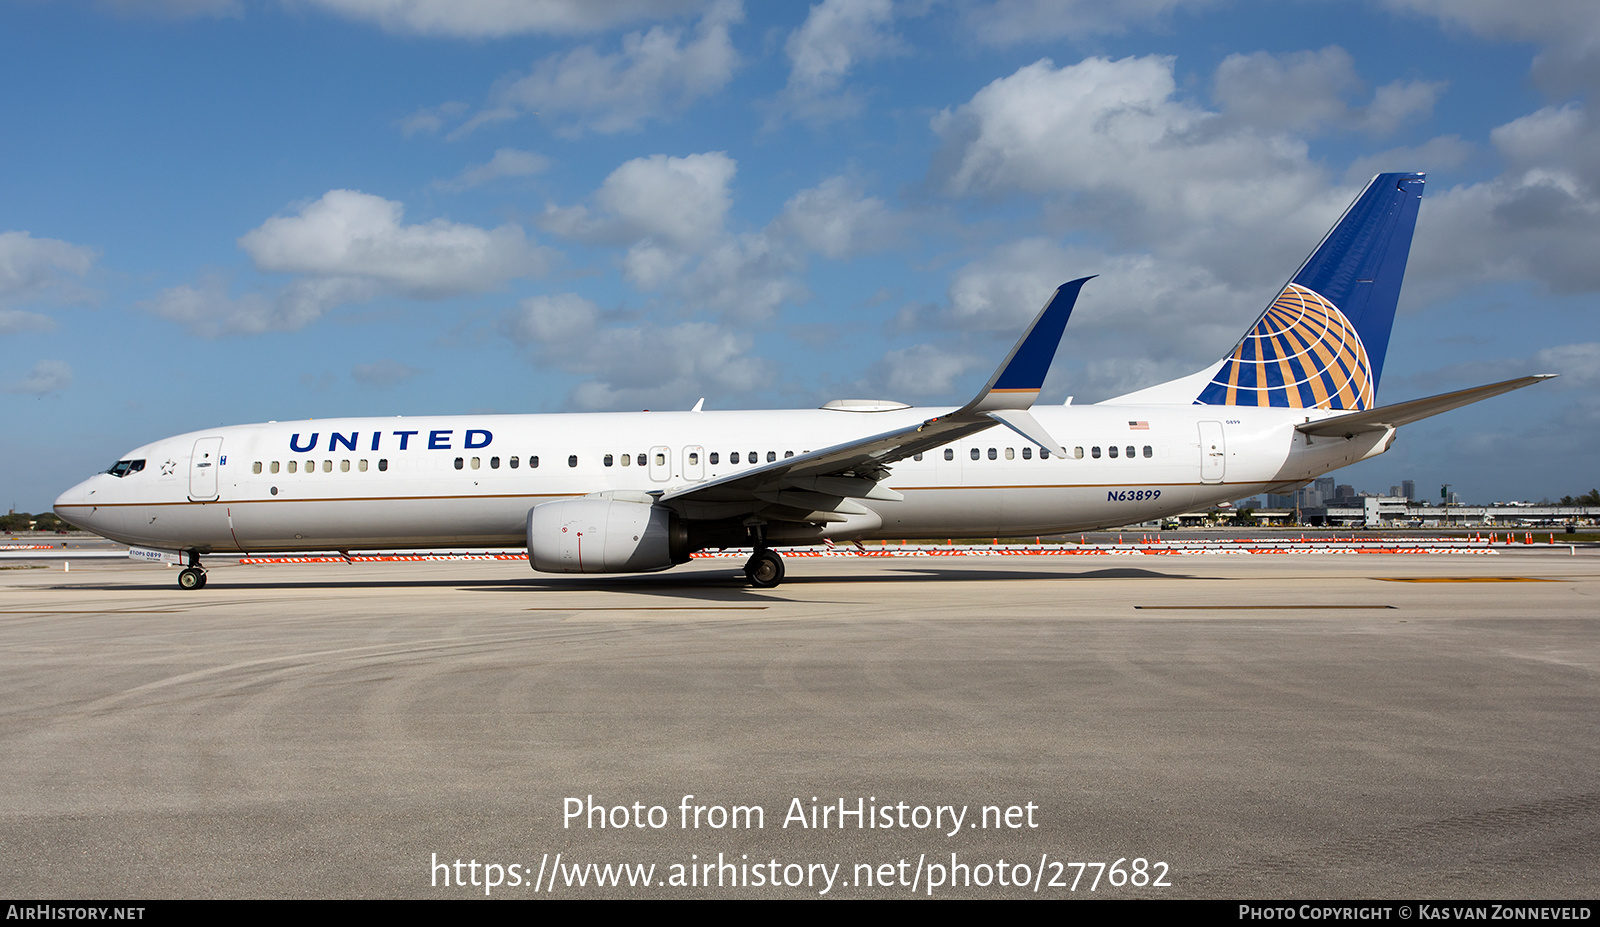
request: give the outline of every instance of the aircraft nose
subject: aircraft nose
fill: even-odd
[[[97,492],[98,475],[73,486],[62,493],[55,501],[53,509],[58,516],[72,524],[82,528],[92,528],[92,518],[91,514]]]

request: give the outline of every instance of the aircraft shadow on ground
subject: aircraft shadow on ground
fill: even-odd
[[[901,567],[870,573],[842,574],[790,574],[775,591],[752,588],[739,570],[669,574],[587,576],[579,577],[537,575],[515,580],[494,579],[358,580],[234,581],[225,576],[216,577],[208,590],[193,592],[194,604],[205,604],[215,596],[234,591],[459,589],[463,591],[508,593],[579,592],[647,595],[727,601],[784,600],[783,590],[796,586],[814,589],[825,586],[856,587],[861,585],[1038,581],[1206,579],[1210,577],[1133,568],[1116,568],[1076,572],[996,569],[985,570]],[[112,591],[122,593],[175,591],[171,583],[61,584],[51,589]]]

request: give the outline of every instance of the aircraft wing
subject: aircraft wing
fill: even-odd
[[[1040,391],[1081,288],[1091,276],[1063,284],[1041,310],[983,389],[962,408],[909,426],[780,460],[727,476],[669,490],[658,497],[659,502],[706,515],[740,506],[778,505],[802,512],[834,512],[843,498],[900,499],[898,494],[877,484],[889,475],[888,465],[1003,423],[1042,444],[1048,437],[1027,412]]]
[[[1357,434],[1384,430],[1401,426],[1469,404],[1553,378],[1554,373],[1524,377],[1439,395],[1395,404],[1297,425],[1295,430],[1313,436],[1350,438]]]

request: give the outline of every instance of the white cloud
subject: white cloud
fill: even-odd
[[[0,335],[27,332],[38,332],[52,330],[55,326],[55,321],[48,316],[16,309],[0,309]]]
[[[575,387],[569,397],[571,406],[583,410],[672,407],[710,393],[738,393],[760,388],[771,380],[768,366],[746,356],[752,343],[750,337],[711,322],[693,321],[670,325],[608,317],[595,303],[575,294],[566,293],[527,298],[501,319],[501,333],[528,350],[538,362],[591,378]]]
[[[402,225],[403,204],[354,190],[332,190],[294,215],[274,217],[239,239],[240,246],[252,257],[259,271],[363,279],[415,298],[435,298],[491,289],[512,278],[540,274],[546,269],[549,257],[527,242],[520,227],[508,225],[489,230],[439,219],[417,225]]]
[[[679,284],[678,293],[685,303],[718,313],[728,318],[749,321],[769,318],[782,304],[802,301],[809,293],[797,276],[803,268],[803,260],[782,242],[765,232],[744,234],[724,241],[708,251]]]
[[[600,317],[600,308],[590,300],[572,293],[533,296],[521,301],[518,310],[507,315],[502,321],[502,332],[517,344],[525,346],[533,345],[556,346],[573,344],[587,337],[595,329]]]
[[[903,46],[890,29],[894,11],[891,0],[824,0],[811,7],[805,22],[789,36],[784,49],[792,65],[788,82],[779,102],[779,111],[813,123],[823,122],[851,115],[859,110],[859,98],[841,89],[852,68],[860,62],[899,52]]]
[[[488,106],[456,131],[456,137],[486,123],[505,121],[531,112],[553,120],[568,119],[557,133],[574,137],[586,130],[604,134],[639,130],[646,121],[666,118],[726,86],[740,62],[729,35],[729,27],[743,19],[739,3],[723,0],[711,5],[692,34],[683,29],[659,26],[623,37],[621,51],[608,55],[589,45],[546,58],[521,77],[503,79],[491,93]]]
[[[378,388],[388,388],[423,372],[419,369],[409,366],[391,358],[384,358],[374,362],[354,365],[351,372],[352,377],[359,382]]]
[[[1264,52],[1230,55],[1216,68],[1214,97],[1231,121],[1269,130],[1284,129],[1315,131],[1325,128],[1358,129],[1378,134],[1389,133],[1406,120],[1427,115],[1445,86],[1441,83],[1398,81],[1377,89],[1370,104],[1352,105],[1348,99],[1364,89],[1351,56],[1343,49],[1333,45],[1321,50],[1275,55]]]
[[[1366,183],[1378,173],[1398,171],[1441,171],[1460,166],[1475,153],[1475,146],[1455,135],[1437,137],[1417,146],[1405,146],[1387,150],[1355,159],[1346,170],[1344,176],[1346,184],[1352,186]]]
[[[1256,280],[1265,266],[1278,267],[1306,254],[1355,190],[1329,190],[1322,168],[1310,161],[1305,140],[1289,133],[1242,126],[1218,132],[1219,115],[1178,98],[1171,57],[1152,56],[1117,60],[1093,58],[1060,69],[1043,59],[981,89],[968,103],[939,115],[932,126],[945,139],[931,178],[953,195],[1044,194],[1047,219],[1066,229],[1091,229],[1124,244],[1137,245],[1213,268],[1237,280]]]
[[[779,228],[736,234],[725,227],[732,204],[731,185],[738,164],[720,151],[677,157],[658,155],[630,160],[612,172],[592,197],[596,207],[548,205],[540,224],[548,231],[585,242],[628,246],[620,261],[624,278],[640,291],[668,293],[679,298],[690,313],[709,311],[752,319],[766,318],[782,303],[803,298],[806,291],[794,276],[803,266],[803,255],[790,246]]]
[[[57,360],[40,360],[34,366],[29,374],[21,380],[10,384],[6,388],[8,392],[22,393],[39,396],[43,396],[63,390],[70,386],[73,380],[73,371],[68,363]]]
[[[1186,7],[1197,9],[1217,5],[1224,0],[1121,0],[1113,4],[1099,0],[996,0],[988,3],[969,3],[963,13],[967,32],[986,44],[1002,46],[1026,43],[1047,42],[1073,36],[1124,32],[1128,27],[1158,21],[1174,11]]]
[[[1513,4],[1498,0],[1384,0],[1389,7],[1435,18],[1449,25],[1463,28],[1482,38],[1503,41],[1533,41],[1543,46],[1534,60],[1532,71],[1535,78],[1552,91],[1563,94],[1576,90],[1600,91],[1600,19],[1591,3],[1568,0],[1521,0]]]
[[[446,124],[455,121],[470,109],[468,104],[458,101],[452,101],[433,107],[421,108],[397,121],[402,134],[408,137],[419,133],[436,134],[443,129]]]
[[[844,176],[835,176],[814,187],[799,192],[789,199],[776,225],[797,238],[809,249],[833,259],[846,258],[891,246],[898,232],[898,222],[881,198],[865,196],[859,185]]]
[[[295,331],[314,321],[338,305],[364,301],[377,295],[378,289],[372,282],[345,278],[319,279],[298,279],[271,293],[251,292],[237,298],[229,296],[227,279],[214,275],[203,278],[198,286],[182,285],[164,290],[141,305],[158,316],[182,324],[194,335],[207,338],[241,335],[253,335],[276,331]]]
[[[1457,187],[1429,197],[1421,212],[1411,272],[1440,291],[1489,280],[1530,280],[1555,293],[1586,293],[1600,288],[1600,194],[1600,128],[1590,111],[1576,104],[1546,108],[1494,129],[1490,138],[1508,166],[1502,174],[1486,182]]]
[[[463,190],[504,178],[531,176],[543,172],[551,165],[550,159],[538,153],[510,148],[499,148],[488,162],[468,168],[462,174],[450,181],[441,182],[439,186],[453,190]]]
[[[730,185],[737,168],[736,162],[720,151],[676,157],[661,154],[633,159],[615,169],[592,198],[603,211],[595,215],[585,206],[563,207],[548,205],[541,224],[549,231],[578,240],[617,243],[642,240],[681,251],[706,245],[722,231],[731,203]]]
[[[575,34],[601,31],[643,19],[677,15],[702,6],[704,0],[548,0],[355,0],[307,0],[350,19],[374,23],[387,30],[396,32],[476,38],[499,37],[518,34]],[[207,3],[213,0],[162,0],[175,3]]]
[[[888,352],[880,363],[875,378],[882,380],[887,395],[894,397],[906,396],[917,397],[947,395],[958,386],[965,386],[964,376],[968,371],[984,366],[985,358],[963,353],[954,353],[929,344],[919,344],[907,348]]]
[[[1558,386],[1591,388],[1600,383],[1600,342],[1588,342],[1551,347],[1541,350],[1535,354],[1529,366],[1536,373],[1556,373],[1561,375],[1561,381],[1556,382]]]
[[[81,287],[67,278],[87,276],[99,254],[95,249],[55,239],[34,238],[26,231],[0,231],[0,306],[28,301],[81,301],[88,295]]]
[[[721,231],[732,202],[729,187],[737,168],[736,162],[720,151],[675,158],[662,155],[634,159],[615,169],[595,195],[596,202],[618,219],[628,236],[648,237],[679,248],[692,248],[704,244]]]

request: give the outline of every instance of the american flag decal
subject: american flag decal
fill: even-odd
[[[1128,424],[1130,430],[1149,430],[1149,426],[1147,421],[1129,421]]]

